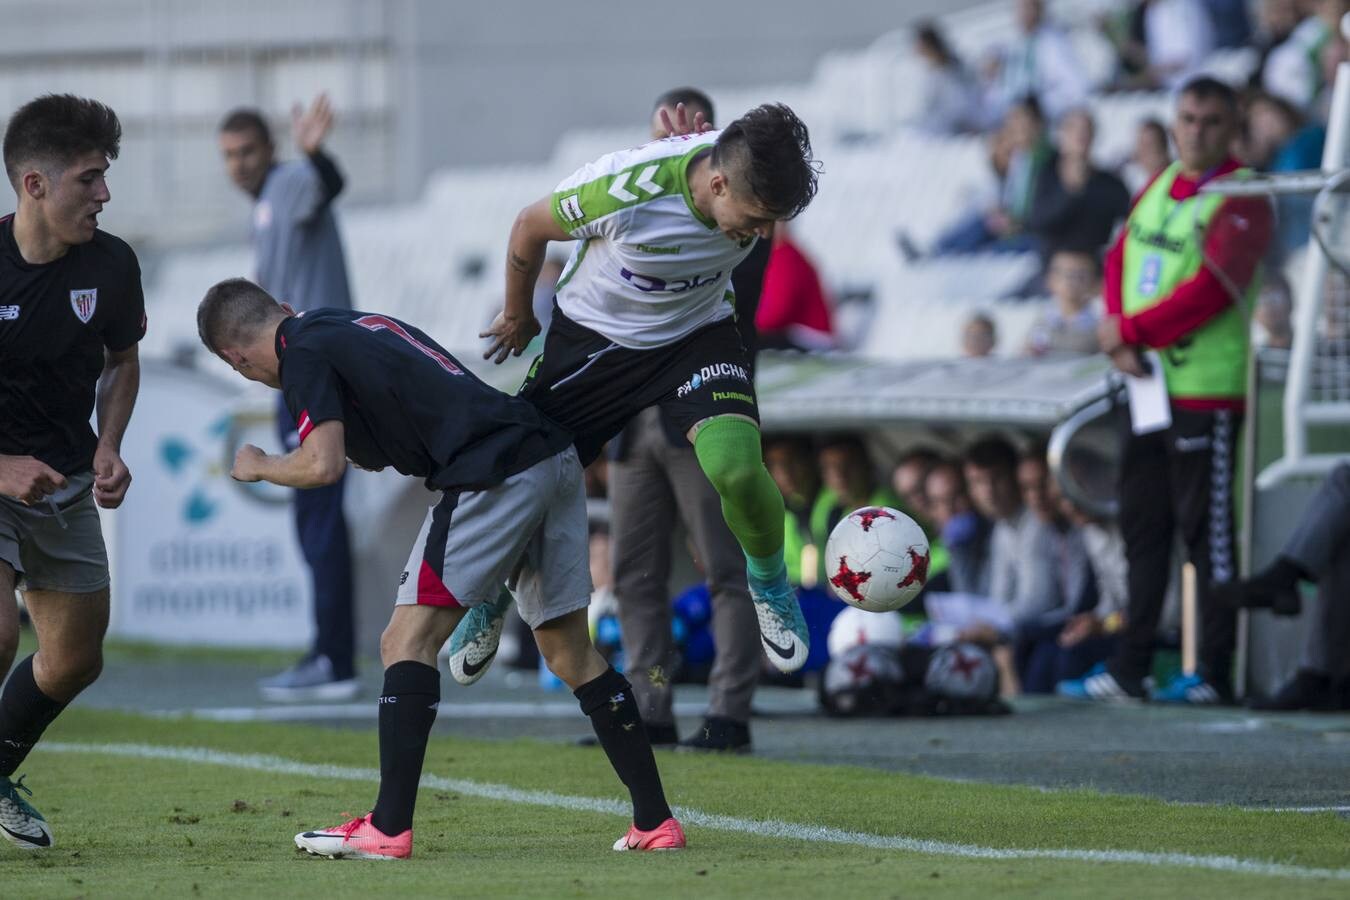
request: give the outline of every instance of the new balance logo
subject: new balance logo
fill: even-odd
[[[0,306],[0,321],[4,321],[17,320],[20,313],[20,306],[16,305],[8,305],[4,306]]]

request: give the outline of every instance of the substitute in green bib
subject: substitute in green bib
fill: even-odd
[[[1179,158],[1142,190],[1105,263],[1104,293],[1107,312],[1098,331],[1101,347],[1119,371],[1138,376],[1149,370],[1145,350],[1155,350],[1170,403],[1171,425],[1161,430],[1135,435],[1127,415],[1123,418],[1119,524],[1126,544],[1129,597],[1127,622],[1117,655],[1084,678],[1060,683],[1059,693],[1081,699],[1109,701],[1144,697],[1177,535],[1197,573],[1197,598],[1201,621],[1198,669],[1151,693],[1154,701],[1190,704],[1230,703],[1236,618],[1231,610],[1211,600],[1211,587],[1236,577],[1232,486],[1237,434],[1243,418],[1252,302],[1260,282],[1259,267],[1274,230],[1271,208],[1264,198],[1229,197],[1201,191],[1208,182],[1241,179],[1247,174],[1229,151],[1241,125],[1237,98],[1230,87],[1209,77],[1192,79],[1178,95],[1172,133]]]

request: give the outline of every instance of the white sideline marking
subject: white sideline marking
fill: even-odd
[[[154,711],[150,715],[167,718],[187,717],[218,722],[291,722],[338,720],[375,720],[378,716],[378,706],[372,701],[353,703],[309,704],[259,706],[188,708]],[[457,719],[488,718],[523,719],[555,719],[574,718],[581,722],[585,721],[576,702],[526,701],[466,702],[456,703],[442,701],[438,709],[439,714],[452,716]],[[675,702],[674,713],[678,716],[701,716],[706,710],[706,704],[691,702]]]
[[[1350,881],[1350,869],[1323,869],[1229,857],[1119,850],[998,848],[875,834],[775,820],[756,820],[710,813],[679,806],[674,811],[685,824],[761,837],[855,846],[961,858],[1000,860],[1045,859],[1081,862],[1133,864],[1158,867],[1168,866],[1267,876]],[[240,754],[197,747],[177,747],[147,744],[43,742],[40,749],[60,753],[80,753],[204,764],[279,774],[376,783],[380,774],[374,769],[306,763],[268,755]],[[627,818],[631,812],[630,805],[614,800],[564,795],[546,791],[525,790],[504,785],[424,775],[420,785],[495,801],[571,810],[612,814]]]

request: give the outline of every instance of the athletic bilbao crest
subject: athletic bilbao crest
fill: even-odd
[[[71,290],[70,295],[70,301],[73,310],[82,323],[88,324],[94,313],[97,301],[97,289],[88,289],[84,290]]]

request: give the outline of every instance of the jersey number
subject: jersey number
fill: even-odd
[[[367,315],[354,320],[356,324],[371,331],[387,330],[395,334],[435,361],[447,372],[454,375],[459,375],[463,374],[462,370],[444,354],[420,342],[414,337],[399,323],[386,317],[378,315]]]

